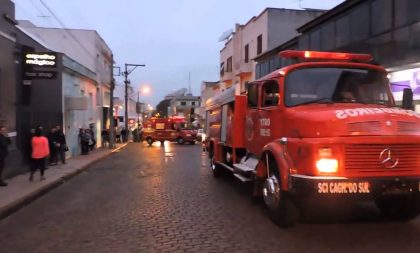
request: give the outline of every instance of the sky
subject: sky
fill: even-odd
[[[225,44],[217,41],[224,31],[234,28],[236,23],[244,24],[253,17],[261,13],[266,7],[287,8],[295,9],[304,8],[330,9],[344,0],[205,0],[88,0],[73,0],[69,1],[57,0],[42,0],[60,20],[61,25],[39,0],[13,0],[16,8],[16,20],[29,20],[39,27],[62,27],[63,23],[66,28],[87,29],[97,30],[113,52],[116,66],[123,67],[125,63],[140,64],[147,65],[133,71],[129,78],[135,90],[146,85],[151,87],[150,95],[142,95],[141,100],[156,105],[168,93],[181,88],[187,88],[190,80],[192,93],[200,96],[200,86],[202,81],[219,81],[219,53]],[[117,85],[122,88],[123,82],[122,77],[116,77]]]

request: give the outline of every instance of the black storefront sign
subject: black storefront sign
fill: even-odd
[[[57,53],[53,52],[32,52],[26,51],[23,55],[23,79],[28,81],[34,79],[54,79],[57,75],[57,71],[54,70],[57,68]]]
[[[24,76],[24,78],[25,80],[30,79],[55,79],[57,75],[57,72],[55,71],[25,71]]]

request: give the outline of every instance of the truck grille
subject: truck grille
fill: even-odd
[[[420,169],[420,144],[357,144],[355,145],[349,145],[345,147],[345,158],[344,165],[347,172],[407,172]],[[381,166],[380,155],[384,149],[391,149],[394,156],[398,156],[398,165],[394,168],[385,168]]]
[[[365,133],[380,132],[381,130],[381,123],[378,121],[368,121],[364,122],[353,122],[348,124],[348,131],[351,133]]]
[[[397,128],[398,132],[416,132],[420,131],[420,126],[414,122],[410,122],[398,121],[397,124]]]

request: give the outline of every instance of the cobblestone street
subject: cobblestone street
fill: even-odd
[[[419,219],[406,223],[383,222],[379,219],[376,209],[363,206],[349,220],[344,212],[338,222],[322,222],[322,219],[299,224],[295,227],[287,230],[279,228],[269,220],[261,203],[256,203],[251,201],[249,188],[230,178],[214,179],[209,168],[206,154],[202,153],[200,145],[179,145],[166,143],[164,147],[157,146],[148,147],[144,144],[132,144],[93,166],[88,170],[15,213],[0,222],[0,252],[173,252],[373,252],[379,250],[383,252],[419,252],[420,244],[418,237],[420,233]]]

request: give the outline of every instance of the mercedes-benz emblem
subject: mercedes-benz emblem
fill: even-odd
[[[381,166],[385,168],[390,169],[394,168],[398,165],[399,159],[398,154],[394,151],[388,148],[385,148],[380,154],[379,158]]]

